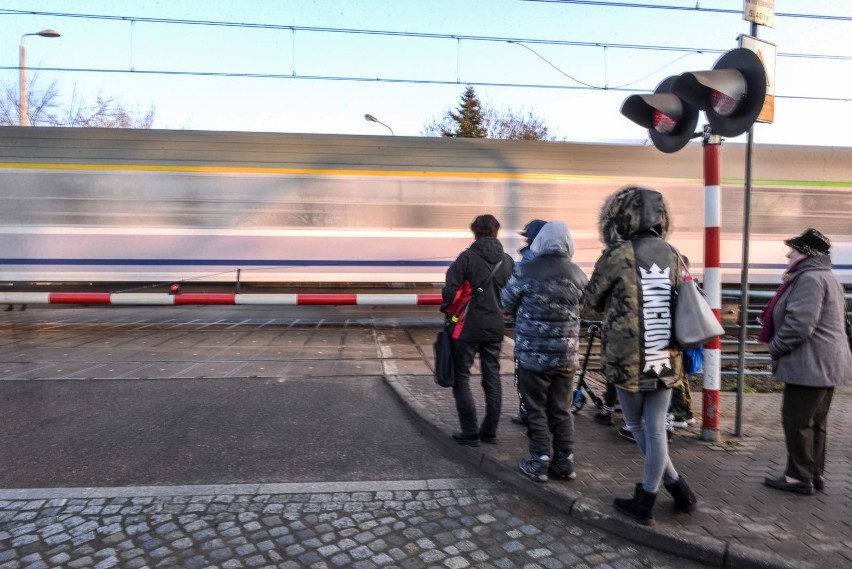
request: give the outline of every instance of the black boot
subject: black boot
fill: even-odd
[[[657,494],[644,491],[641,483],[637,483],[635,488],[634,497],[630,499],[624,499],[618,498],[614,500],[615,509],[633,518],[641,524],[648,526],[653,525],[654,521],[653,516],[653,509]]]
[[[673,484],[665,484],[666,489],[674,499],[676,507],[681,511],[685,513],[692,513],[697,507],[697,499],[695,495],[689,487],[682,474]]]

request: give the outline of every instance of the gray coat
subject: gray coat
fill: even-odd
[[[797,265],[790,277],[793,281],[785,291],[774,308],[772,316],[775,332],[768,345],[773,362],[774,379],[780,382],[806,386],[825,387],[844,385],[852,385],[852,354],[849,349],[845,328],[845,312],[843,288],[831,270],[831,258],[827,255],[807,257]]]

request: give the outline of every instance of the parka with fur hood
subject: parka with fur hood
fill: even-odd
[[[601,356],[602,369],[608,381],[628,391],[652,391],[662,386],[670,388],[682,381],[683,373],[680,348],[674,337],[674,304],[676,288],[683,270],[676,251],[665,241],[671,222],[666,202],[660,192],[636,186],[628,186],[609,196],[603,204],[599,218],[599,228],[605,248],[595,267],[585,291],[585,298],[590,307],[603,313]]]

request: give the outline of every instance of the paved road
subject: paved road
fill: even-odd
[[[314,567],[504,567],[698,567],[588,527],[444,454],[383,382],[383,350],[393,350],[396,371],[422,361],[423,351],[393,339],[409,337],[407,326],[435,326],[431,314],[416,310],[398,316],[367,308],[265,311],[240,307],[103,308],[32,308],[0,315],[0,488],[0,569],[52,567]]]

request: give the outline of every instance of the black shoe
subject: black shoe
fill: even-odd
[[[545,454],[539,455],[532,453],[529,459],[522,460],[520,463],[520,468],[528,477],[537,482],[546,482],[548,479],[547,474],[550,462],[549,456]]]
[[[795,482],[787,482],[786,477],[783,475],[778,478],[765,478],[764,481],[765,485],[777,489],[805,495],[814,495],[814,486],[811,484],[797,481]]]
[[[495,445],[497,444],[497,439],[496,435],[492,435],[488,436],[481,433],[479,435],[479,441],[483,443]]]
[[[528,420],[524,417],[518,415],[510,417],[510,421],[514,424],[522,426],[528,426]]]
[[[460,432],[453,432],[452,437],[457,443],[473,447],[477,447],[480,446],[480,438],[478,433],[474,434],[467,434]]]
[[[614,420],[612,416],[612,413],[601,410],[594,415],[594,420],[598,423],[607,426],[614,426]]]
[[[813,486],[816,491],[820,491],[820,492],[824,490],[824,481],[823,477],[819,475],[815,475],[813,479]]]
[[[618,431],[619,436],[620,436],[630,441],[635,442],[635,438],[632,432],[625,426],[622,426]]]
[[[551,476],[563,480],[572,480],[576,478],[576,473],[573,467],[573,453],[556,452],[553,460],[550,462],[547,473]]]

